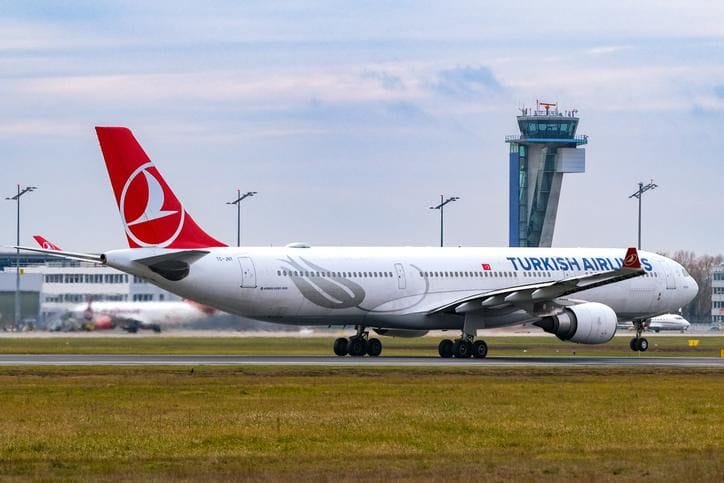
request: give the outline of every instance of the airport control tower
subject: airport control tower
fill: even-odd
[[[585,173],[585,149],[579,146],[587,144],[587,135],[575,136],[579,120],[576,110],[558,112],[557,104],[537,102],[536,109],[522,108],[517,120],[521,135],[506,136],[506,143],[510,144],[509,167],[509,245],[517,247],[551,247],[562,183],[564,173]]]

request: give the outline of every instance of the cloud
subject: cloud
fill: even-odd
[[[490,68],[483,66],[463,66],[439,71],[437,75],[437,80],[430,85],[431,89],[436,92],[453,98],[464,99],[486,96],[503,92],[504,88],[494,75]]]
[[[377,81],[384,89],[394,91],[399,90],[403,90],[405,86],[401,78],[397,76],[384,71],[379,71],[365,70],[362,75],[362,79],[369,79]]]
[[[626,49],[629,47],[619,46],[603,46],[591,48],[586,51],[589,55],[605,55],[610,54],[617,53]]]
[[[724,84],[722,84],[714,87],[714,91],[717,97],[724,99]]]

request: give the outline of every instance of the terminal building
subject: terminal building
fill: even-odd
[[[556,104],[537,102],[536,109],[522,108],[517,120],[520,134],[505,137],[506,143],[510,144],[509,157],[509,247],[551,247],[564,173],[585,173],[585,150],[582,146],[587,144],[588,136],[576,134],[579,121],[576,110],[559,112]]]
[[[711,323],[715,326],[720,326],[724,325],[724,264],[713,268],[712,275],[712,290]]]

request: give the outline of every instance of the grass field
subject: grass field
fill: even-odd
[[[285,368],[88,368],[0,368],[0,479],[141,480],[200,479],[433,480],[572,480],[721,481],[724,477],[724,371],[717,369],[635,368],[503,368],[375,369]]]
[[[260,355],[332,355],[333,337],[272,337],[268,338],[258,337],[174,337],[153,335],[140,337],[61,337],[39,338],[0,338],[0,353],[46,354],[50,353],[67,354],[178,354],[209,355],[213,354]],[[659,356],[698,356],[719,357],[720,348],[724,347],[724,337],[690,337],[653,335],[649,337],[650,347],[646,353],[639,354],[631,351],[628,346],[630,337],[615,337],[609,344],[597,345],[584,345],[562,342],[552,336],[533,336],[493,337],[487,338],[490,356],[616,356],[646,357]],[[404,339],[383,337],[383,355],[406,356],[436,356],[439,338],[431,337]],[[699,340],[699,347],[689,347],[688,339]]]

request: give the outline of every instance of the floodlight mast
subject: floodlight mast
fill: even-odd
[[[21,317],[20,292],[20,252],[19,248],[16,248],[16,281],[14,306],[14,327],[18,329]],[[16,247],[20,247],[20,200],[22,196],[37,189],[35,186],[30,186],[22,187],[19,183],[17,186],[17,192],[14,196],[4,198],[7,200],[12,201],[16,201],[17,212],[16,217]]]
[[[444,195],[440,194],[440,203],[436,206],[432,206],[428,209],[434,209],[440,211],[440,247],[444,247],[444,206],[452,202],[456,201],[460,199],[460,197],[455,196],[444,199]]]
[[[252,197],[258,193],[256,192],[247,192],[242,195],[239,189],[237,189],[237,198],[233,201],[225,203],[228,205],[236,205],[237,209],[237,247],[240,247],[240,205],[241,201],[242,201],[248,197]]]
[[[642,248],[641,238],[642,226],[642,196],[646,191],[653,190],[659,186],[654,183],[652,179],[651,182],[645,185],[642,181],[638,183],[639,186],[637,191],[630,195],[629,198],[638,198],[638,244],[637,246],[639,250]]]

